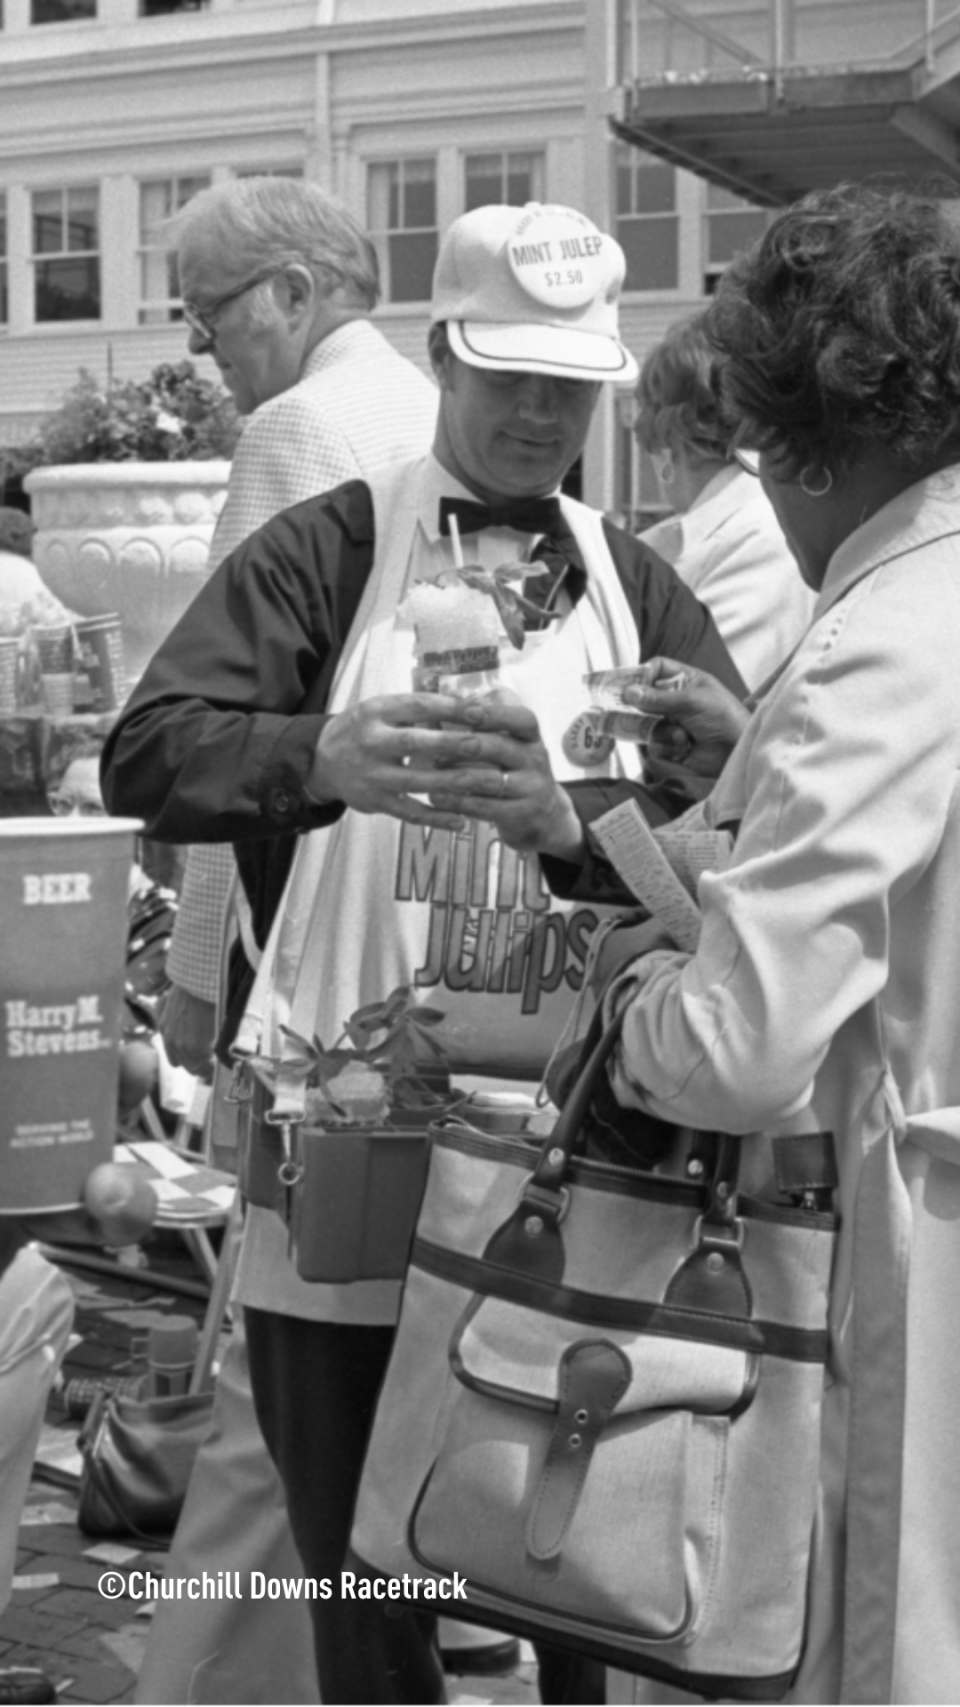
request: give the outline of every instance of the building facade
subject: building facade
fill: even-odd
[[[230,176],[261,172],[305,174],[337,193],[376,237],[385,292],[377,320],[398,349],[426,367],[426,309],[433,263],[443,231],[460,212],[493,200],[570,202],[617,231],[630,260],[623,332],[639,357],[673,320],[697,307],[734,251],[762,231],[769,214],[613,138],[607,120],[615,111],[617,86],[640,65],[663,66],[716,52],[716,34],[754,42],[768,29],[768,0],[669,5],[660,0],[481,0],[462,5],[414,0],[3,0],[0,15],[0,445],[20,442],[85,367],[102,381],[144,377],[157,362],[179,360],[186,351],[176,284],[163,245],[162,222],[199,188]],[[584,494],[610,511],[632,511],[655,496],[642,486],[629,432],[631,399],[605,398],[585,458]],[[840,15],[887,13],[887,0],[790,0],[827,41]],[[902,37],[913,0],[891,0]],[[683,18],[700,9],[700,27],[692,30]]]

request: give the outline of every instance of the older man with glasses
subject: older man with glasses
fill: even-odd
[[[424,374],[396,351],[369,319],[379,297],[378,263],[371,241],[351,215],[314,183],[265,175],[214,186],[191,199],[171,227],[191,354],[210,354],[246,423],[210,554],[213,566],[280,510],[396,458],[418,453],[429,445],[436,416],[436,391]],[[206,1076],[210,1069],[223,917],[234,866],[228,848],[190,849],[169,966],[173,987],[163,1020],[163,1037],[172,1062]]]
[[[171,227],[191,354],[210,354],[246,421],[211,550],[214,566],[281,510],[395,459],[427,450],[437,413],[437,392],[425,374],[398,353],[369,319],[379,297],[378,263],[371,241],[352,216],[315,183],[265,175],[218,185],[191,199]],[[278,1482],[253,1415],[240,1311],[220,1371],[212,1436],[200,1455],[177,1536],[175,1557],[185,1572],[239,1564],[280,1575],[299,1571]],[[298,1606],[271,1607],[270,1620],[251,1618],[251,1608],[209,1601],[203,1611],[163,1602],[153,1625],[138,1688],[138,1702],[186,1700],[195,1671],[220,1700],[311,1701],[316,1693],[306,1611]],[[168,963],[172,987],[162,1019],[162,1035],[172,1063],[207,1076],[211,1069],[223,925],[235,864],[228,846],[190,848]],[[214,1088],[218,1130],[230,1112]]]

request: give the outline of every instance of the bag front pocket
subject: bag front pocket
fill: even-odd
[[[750,1388],[750,1358],[738,1350],[624,1334],[593,1334],[572,1323],[557,1323],[551,1361],[545,1354],[543,1317],[491,1300],[465,1312],[451,1345],[451,1359],[460,1384],[440,1449],[411,1516],[409,1546],[422,1564],[443,1574],[458,1570],[479,1590],[487,1589],[527,1607],[627,1631],[651,1643],[683,1642],[699,1624],[715,1576],[726,1473],[729,1416]],[[539,1355],[523,1358],[528,1328],[539,1327]],[[512,1317],[513,1337],[505,1332],[504,1311]],[[514,1385],[526,1364],[525,1391]]]

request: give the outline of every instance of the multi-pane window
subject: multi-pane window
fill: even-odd
[[[706,293],[711,293],[719,276],[734,258],[752,245],[765,231],[771,218],[770,214],[751,205],[725,188],[708,183],[706,187],[706,208],[704,219],[704,285]]]
[[[616,184],[617,238],[625,252],[627,263],[626,290],[674,290],[679,284],[679,220],[677,205],[675,168],[622,142],[616,149]]]
[[[139,17],[150,17],[174,13],[193,12],[206,9],[209,4],[209,0],[139,0],[138,13]]]
[[[542,153],[526,151],[498,151],[468,155],[465,160],[464,207],[466,212],[490,204],[524,205],[529,202],[542,200],[544,189],[544,157]]]
[[[370,165],[368,182],[368,225],[378,253],[385,301],[394,303],[427,301],[431,296],[432,276],[438,248],[436,201],[436,164],[432,157],[397,160]]]
[[[4,195],[0,194],[0,325],[4,326],[8,325],[9,313],[7,257],[7,232],[6,199]]]
[[[638,443],[633,426],[633,411],[627,400],[618,398],[615,445],[614,480],[614,510],[622,525],[632,532],[638,532],[660,519],[667,512],[651,458]]]
[[[35,284],[35,319],[39,322],[100,318],[100,280],[98,191],[95,185],[34,192],[32,197],[33,261]]]
[[[30,22],[35,25],[97,18],[97,0],[31,0]]]
[[[170,251],[163,225],[198,192],[210,184],[210,176],[199,174],[140,182],[140,297],[139,320],[141,324],[159,324],[182,318],[175,259]]]

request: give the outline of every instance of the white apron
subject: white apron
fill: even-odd
[[[281,1028],[332,1047],[356,1007],[383,999],[399,986],[412,986],[417,1000],[444,1013],[435,1033],[451,1070],[527,1079],[539,1077],[580,989],[585,956],[604,907],[557,901],[550,896],[536,857],[507,850],[491,824],[475,823],[459,834],[347,811],[337,824],[302,837],[238,1036],[236,1052],[282,1061],[296,1055]],[[590,771],[571,765],[562,754],[561,739],[575,716],[591,702],[581,679],[587,671],[637,663],[641,651],[637,630],[604,538],[600,516],[565,499],[562,508],[589,569],[587,592],[575,607],[518,651],[503,643],[500,680],[536,712],[555,773],[561,778],[639,773],[638,750],[620,746],[604,764]],[[410,692],[414,662],[413,627],[400,608],[409,582],[419,503],[419,479],[408,470],[384,472],[372,481],[377,556],[330,694],[333,713],[375,695]],[[276,1111],[296,1114],[302,1108],[302,1087],[280,1071]]]

